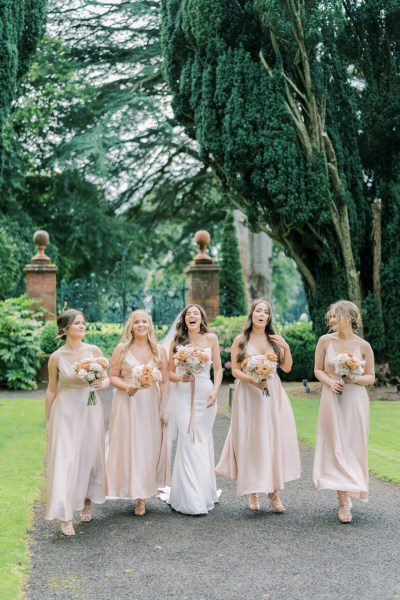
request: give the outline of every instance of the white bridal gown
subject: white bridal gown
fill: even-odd
[[[205,514],[214,508],[214,504],[218,501],[215,473],[214,450],[212,430],[217,411],[217,405],[207,408],[208,397],[214,387],[210,377],[210,363],[203,373],[195,375],[194,394],[194,404],[191,412],[191,384],[180,382],[173,386],[173,395],[170,401],[173,413],[172,418],[177,428],[178,435],[175,459],[173,468],[171,488],[169,493],[167,488],[165,493],[159,497],[168,502],[174,510],[190,515]],[[211,348],[205,348],[207,353],[211,361]],[[193,426],[189,432],[190,423]]]

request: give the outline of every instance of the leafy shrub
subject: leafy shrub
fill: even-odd
[[[40,317],[43,313],[34,309],[35,301],[28,299],[25,295],[0,302],[0,384],[12,389],[33,389],[37,388],[36,375],[42,361],[39,355],[40,349],[40,332],[42,325],[36,318]]]
[[[43,326],[40,333],[40,349],[42,353],[46,354],[50,354],[57,350],[63,343],[63,341],[56,338],[57,328],[56,321],[47,321]]]
[[[283,381],[300,381],[304,379],[315,380],[314,371],[314,356],[316,343],[316,339],[312,329],[312,324],[309,322],[300,322],[286,325],[282,328],[282,335],[288,343],[290,347],[293,359],[293,365],[290,373],[278,372]]]

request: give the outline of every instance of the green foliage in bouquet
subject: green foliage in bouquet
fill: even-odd
[[[40,332],[42,325],[36,318],[40,315],[34,307],[34,301],[27,299],[25,295],[0,302],[0,385],[13,389],[33,389],[37,388],[36,375],[42,360],[39,355],[40,349]]]

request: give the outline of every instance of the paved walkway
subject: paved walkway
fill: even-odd
[[[37,503],[31,544],[32,568],[27,588],[27,599],[32,600],[68,599],[97,600],[153,600],[164,599],[191,600],[348,600],[400,600],[400,487],[372,479],[369,504],[355,503],[353,524],[343,526],[337,522],[335,494],[329,492],[315,493],[311,483],[312,450],[302,448],[303,477],[300,481],[289,483],[282,495],[287,511],[283,516],[272,513],[263,497],[261,512],[252,514],[246,507],[246,499],[235,497],[235,483],[222,478],[217,479],[223,493],[219,504],[208,516],[192,517],[173,512],[169,507],[157,499],[150,499],[145,517],[134,517],[130,501],[110,501],[94,510],[94,519],[90,524],[75,523],[77,534],[74,538],[65,538],[58,531],[58,523],[45,523],[43,503]],[[229,426],[229,417],[219,414],[214,429],[216,453],[218,458]],[[223,402],[227,400],[227,388],[224,388]],[[105,399],[106,409],[109,404],[109,394]]]

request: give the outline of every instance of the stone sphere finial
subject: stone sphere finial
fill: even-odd
[[[199,252],[193,260],[195,264],[209,264],[213,262],[212,258],[208,255],[207,251],[207,247],[210,243],[211,239],[209,232],[205,230],[200,230],[195,233],[194,240],[199,246]]]
[[[32,259],[32,264],[39,263],[50,263],[51,259],[45,254],[45,249],[48,244],[50,240],[49,235],[45,230],[39,230],[34,233],[33,240],[38,247],[38,251],[36,255]]]

